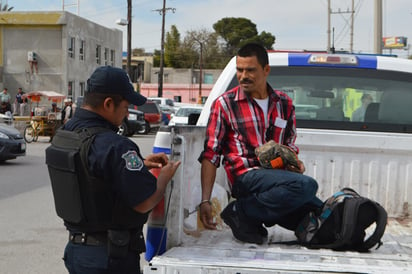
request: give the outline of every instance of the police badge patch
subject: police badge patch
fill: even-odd
[[[138,156],[136,151],[133,151],[131,150],[122,155],[122,157],[125,161],[125,168],[131,171],[140,171],[142,168],[144,164],[141,158]]]

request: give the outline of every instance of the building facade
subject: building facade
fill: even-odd
[[[96,68],[103,65],[109,65],[117,67],[122,67],[122,31],[115,29],[110,29],[65,11],[58,11],[54,12],[0,12],[0,89],[7,87],[12,97],[20,86],[26,92],[44,90],[52,90],[63,94],[73,99],[83,95],[86,88],[87,79]]]
[[[182,84],[168,83],[164,83],[163,88],[162,97],[171,99],[176,102],[196,104],[197,103],[204,104],[211,91],[213,84],[202,84],[201,86],[198,84]],[[140,92],[143,96],[148,97],[158,97],[158,84],[144,83],[140,85]]]

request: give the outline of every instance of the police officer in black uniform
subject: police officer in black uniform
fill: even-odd
[[[123,69],[107,66],[96,68],[87,82],[88,86],[82,108],[77,109],[72,119],[59,129],[51,145],[46,151],[46,160],[51,181],[57,214],[62,217],[69,232],[69,238],[64,254],[65,265],[70,273],[140,273],[139,254],[145,251],[145,247],[142,230],[150,211],[163,197],[166,187],[179,165],[180,161],[170,161],[164,153],[150,155],[143,159],[137,145],[128,138],[116,134],[118,127],[127,115],[129,104],[140,105],[145,104],[146,98],[135,92],[129,78]],[[161,171],[157,179],[148,170],[160,167]]]

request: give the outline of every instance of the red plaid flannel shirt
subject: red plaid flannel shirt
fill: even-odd
[[[212,105],[206,132],[205,147],[198,160],[207,159],[217,167],[220,165],[221,155],[223,155],[223,164],[229,179],[232,184],[237,176],[241,175],[251,169],[260,167],[259,162],[254,152],[255,148],[272,139],[290,147],[298,153],[300,149],[294,144],[296,137],[296,124],[295,113],[292,99],[284,93],[280,91],[274,90],[268,85],[269,96],[268,113],[268,122],[265,126],[264,112],[254,100],[245,94],[239,86],[231,90],[226,92],[216,99]]]

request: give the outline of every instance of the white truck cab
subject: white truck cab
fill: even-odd
[[[281,53],[269,52],[271,71],[268,81],[273,88],[284,91],[294,100],[298,134],[296,142],[300,149],[299,158],[305,163],[307,175],[314,177],[319,183],[319,198],[325,199],[344,187],[351,187],[362,195],[379,202],[387,211],[390,218],[383,240],[383,246],[368,253],[340,252],[324,249],[312,250],[296,245],[289,246],[277,243],[295,239],[294,233],[276,226],[270,229],[267,243],[260,245],[242,243],[234,239],[229,228],[222,223],[217,231],[203,230],[197,218],[196,206],[200,201],[200,164],[197,160],[203,148],[205,130],[212,102],[221,94],[237,85],[235,57],[229,62],[211,91],[196,125],[170,127],[165,131],[169,132],[170,157],[182,161],[170,187],[165,210],[166,252],[153,257],[144,269],[144,274],[155,273],[309,273],[315,272],[342,273],[412,273],[412,176],[412,61],[399,58],[370,55],[304,53]],[[229,197],[226,176],[223,168],[219,168],[214,191],[217,215],[225,207]]]

